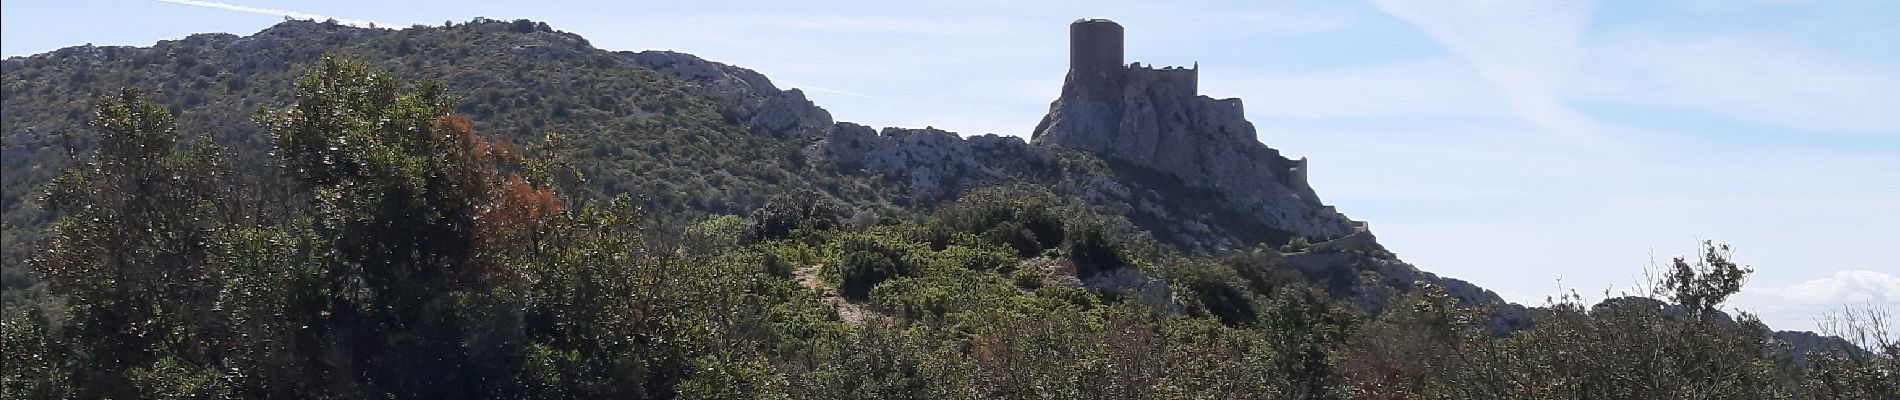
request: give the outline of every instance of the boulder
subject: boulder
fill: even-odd
[[[1129,296],[1136,302],[1166,315],[1180,315],[1185,308],[1167,281],[1140,269],[1128,267],[1098,273],[1081,279],[1084,288]]]

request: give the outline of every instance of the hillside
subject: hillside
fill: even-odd
[[[878,180],[820,171],[801,152],[803,144],[756,135],[732,120],[737,109],[680,80],[629,61],[632,56],[594,49],[578,36],[548,31],[544,24],[470,23],[452,28],[368,29],[292,20],[246,37],[224,34],[202,34],[149,47],[76,47],[4,62],[5,198],[7,286],[21,288],[21,256],[53,217],[35,203],[35,195],[56,172],[74,165],[63,150],[68,134],[82,152],[95,140],[86,125],[93,100],[124,86],[144,87],[179,117],[181,130],[228,147],[244,168],[266,167],[271,143],[252,116],[257,110],[289,105],[293,80],[325,53],[369,61],[406,80],[439,80],[463,101],[457,110],[479,122],[482,130],[515,143],[536,143],[548,132],[566,135],[592,190],[603,197],[634,192],[644,198],[647,207],[672,212],[740,214],[758,208],[775,192],[822,191],[875,211],[895,192]]]
[[[324,53],[363,60],[406,80],[438,80],[464,102],[456,109],[479,123],[482,130],[514,143],[535,143],[548,133],[563,134],[587,182],[586,189],[604,198],[633,193],[676,226],[699,215],[742,214],[761,207],[772,194],[817,191],[873,218],[906,218],[971,188],[1009,181],[1034,182],[1122,214],[1159,238],[1193,252],[1217,254],[1257,246],[1280,248],[1293,237],[1282,221],[1242,217],[1252,205],[1231,204],[1209,185],[1133,159],[1072,146],[1027,145],[1019,139],[989,135],[966,138],[936,129],[888,128],[882,131],[834,119],[796,89],[781,90],[762,74],[677,52],[608,52],[591,47],[585,39],[535,23],[479,21],[450,28],[368,29],[305,21],[289,21],[249,36],[202,34],[149,47],[77,47],[5,61],[5,171],[4,216],[10,233],[5,241],[6,286],[21,294],[30,283],[21,259],[52,216],[34,204],[34,192],[71,161],[62,150],[69,134],[81,150],[89,145],[85,111],[96,97],[126,85],[146,87],[180,119],[181,130],[229,147],[244,166],[260,167],[271,144],[251,118],[255,110],[288,105],[291,80]],[[1396,260],[1365,233],[1302,258],[1301,269],[1337,296],[1355,298],[1373,310],[1382,306],[1386,288],[1405,291],[1415,279],[1440,283],[1468,302],[1499,302],[1496,295],[1463,282],[1439,278]],[[1273,150],[1257,143],[1250,134],[1209,147]],[[1302,240],[1319,243],[1343,235],[1338,228],[1312,236]],[[1242,177],[1230,186],[1251,185]]]
[[[777,88],[764,74],[682,53],[607,51],[539,22],[478,19],[469,23],[390,30],[291,20],[248,36],[201,34],[148,47],[73,47],[2,63],[7,397],[202,397],[813,398],[1150,398],[1661,397],[1830,397],[1888,391],[1895,345],[1795,359],[1750,316],[1729,317],[1715,308],[1746,275],[1715,245],[1677,264],[1664,297],[1585,306],[1572,296],[1529,310],[1472,284],[1423,272],[1380,246],[1368,226],[1323,203],[1298,160],[1262,143],[1238,101],[1199,95],[1197,70],[1123,64],[1118,24],[1078,20],[1075,65],[1032,139],[840,122],[797,90]],[[1798,348],[1849,348],[1806,336]]]

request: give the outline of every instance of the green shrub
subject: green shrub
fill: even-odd
[[[1009,246],[1021,257],[1039,256],[1045,249],[1057,247],[1065,238],[1066,228],[1060,203],[1045,189],[1023,186],[1002,186],[971,191],[938,213],[938,218],[952,230],[976,235],[987,242]]]
[[[1263,247],[1250,251],[1233,254],[1224,258],[1222,262],[1226,267],[1232,269],[1245,283],[1247,288],[1256,294],[1265,295],[1275,293],[1279,288],[1292,285],[1303,286],[1307,284],[1303,276],[1296,270],[1287,265],[1279,253]]]
[[[1040,269],[1021,269],[1012,274],[1012,278],[1015,285],[1020,288],[1033,291],[1042,287],[1047,276],[1046,272]]]
[[[756,400],[787,399],[786,390],[787,383],[782,375],[775,374],[767,360],[755,355],[742,355],[720,352],[693,359],[693,373],[677,386],[679,399],[752,399]]]
[[[953,313],[988,310],[1000,307],[1020,293],[999,277],[991,274],[968,271],[946,271],[942,274],[897,280],[877,287],[873,291],[873,299],[879,307],[907,319],[917,320],[927,317],[940,317]]]
[[[7,318],[0,327],[0,349],[4,349],[5,368],[0,370],[0,398],[72,398],[70,367],[60,361],[67,359],[63,347],[48,331],[42,318],[35,317]]]
[[[841,294],[849,298],[864,299],[868,297],[873,287],[887,280],[901,276],[913,275],[919,271],[919,266],[911,262],[907,251],[892,244],[884,243],[870,237],[859,235],[854,235],[844,239],[840,246],[839,275],[840,279],[839,288]]]
[[[769,240],[789,237],[796,229],[829,229],[840,226],[843,219],[843,206],[815,192],[800,192],[795,194],[781,195],[767,202],[765,206],[753,213],[754,240]]]
[[[1127,267],[1131,265],[1118,244],[1111,241],[1101,227],[1091,225],[1073,236],[1068,246],[1066,253],[1075,266],[1077,277],[1087,278],[1099,273]]]
[[[733,215],[722,215],[705,219],[687,228],[682,235],[683,245],[686,249],[695,253],[702,254],[731,250],[743,242],[755,229],[750,225],[751,221]]]
[[[1012,252],[1003,248],[992,246],[977,247],[973,246],[950,246],[936,253],[937,257],[948,265],[967,270],[976,271],[998,271],[1013,266],[1017,259]]]
[[[1306,251],[1312,246],[1304,236],[1295,236],[1280,248],[1281,253],[1297,253]]]
[[[1232,283],[1237,279],[1230,276],[1217,265],[1194,263],[1176,267],[1171,277],[1183,287],[1211,314],[1224,324],[1231,326],[1238,326],[1250,324],[1256,321],[1258,316],[1251,297]]]

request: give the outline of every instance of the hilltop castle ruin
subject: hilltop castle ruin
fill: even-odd
[[[1061,94],[1032,135],[1034,142],[1087,151],[1115,160],[1170,174],[1189,187],[1212,190],[1237,208],[1255,214],[1263,224],[1294,234],[1314,238],[1336,238],[1354,231],[1354,226],[1330,207],[1323,205],[1307,182],[1307,159],[1290,159],[1259,141],[1253,125],[1245,120],[1240,98],[1216,99],[1198,94],[1198,63],[1190,67],[1157,67],[1124,61],[1123,26],[1106,19],[1080,19],[1071,24],[1070,66]]]

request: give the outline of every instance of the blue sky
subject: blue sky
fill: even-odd
[[[1325,201],[1370,225],[1389,248],[1425,270],[1473,281],[1522,303],[1539,304],[1562,285],[1591,297],[1630,290],[1646,266],[1694,251],[1699,240],[1728,241],[1757,272],[1736,303],[1782,329],[1813,329],[1812,317],[1845,304],[1900,307],[1900,115],[1900,5],[1891,1],[1709,0],[1589,2],[1399,0],[1264,2],[914,2],[893,7],[882,2],[483,2],[25,0],[0,3],[0,50],[10,57],[86,43],[144,46],[198,32],[253,33],[291,14],[389,26],[465,21],[473,17],[537,19],[614,50],[673,49],[758,70],[783,87],[799,87],[839,119],[877,126],[934,127],[970,134],[1027,135],[1055,97],[1066,68],[1066,23],[1081,17],[1111,17],[1126,26],[1128,60],[1161,65],[1202,65],[1201,90],[1213,97],[1241,97],[1262,141],[1293,156],[1311,157],[1311,180]]]

